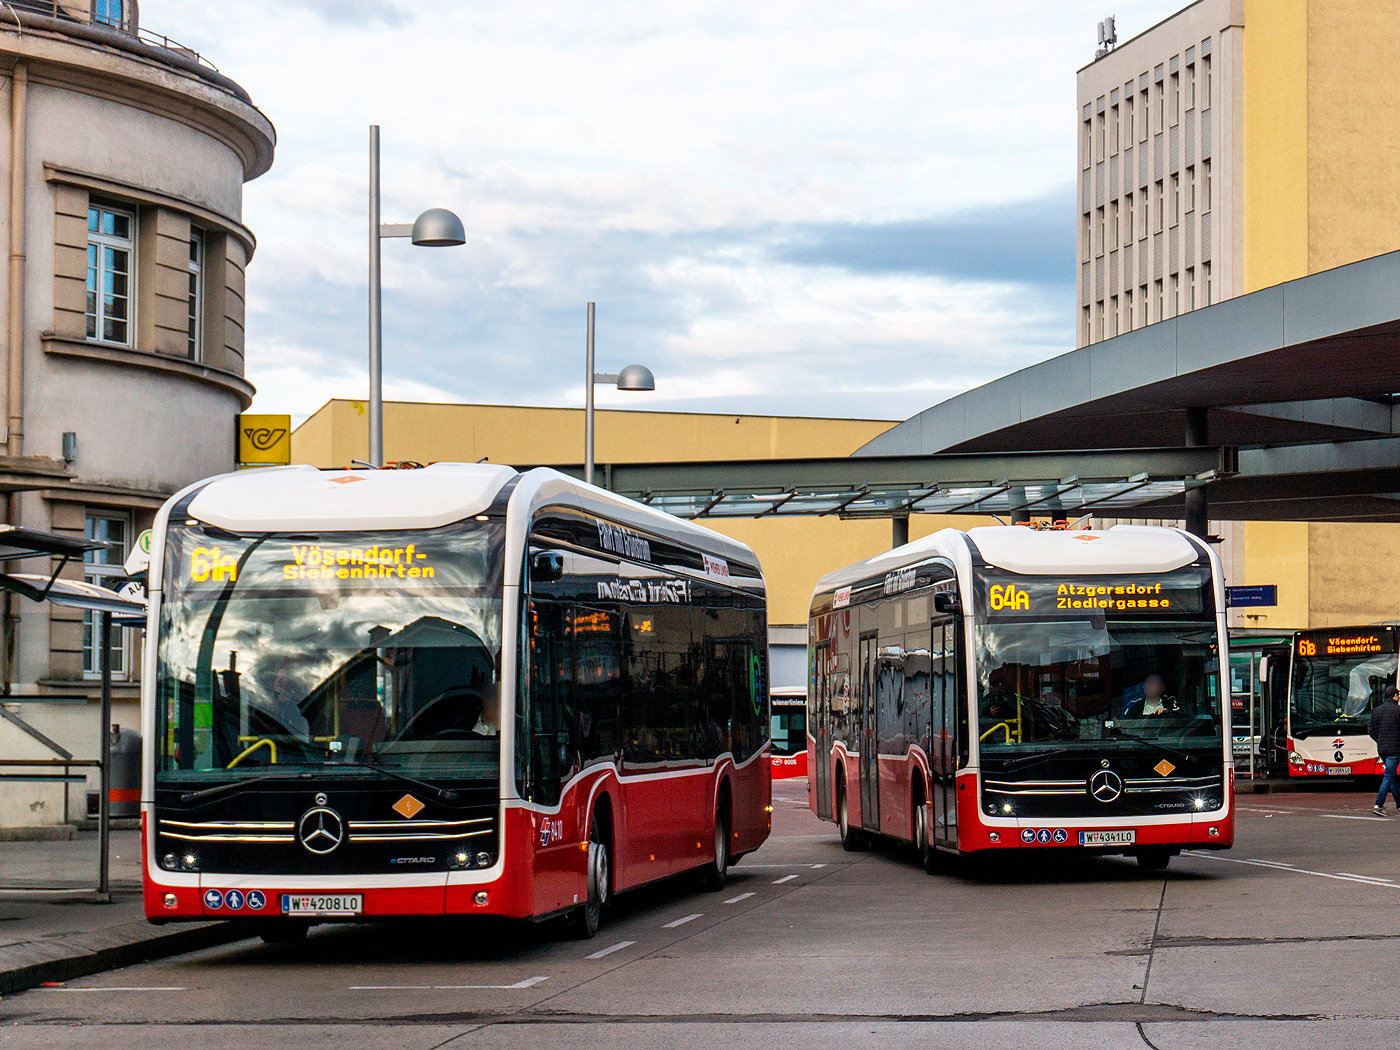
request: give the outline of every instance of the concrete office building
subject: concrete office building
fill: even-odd
[[[198,55],[138,25],[135,0],[12,0],[0,10],[0,157],[10,190],[0,209],[0,236],[9,244],[7,280],[0,282],[0,329],[8,334],[0,396],[0,490],[9,492],[6,521],[28,527],[113,541],[113,551],[65,573],[102,582],[116,572],[163,499],[188,482],[233,468],[236,414],[249,404],[254,390],[244,376],[244,271],[254,251],[254,235],[241,223],[243,184],[269,170],[274,155],[275,131],[244,90]],[[76,755],[93,756],[97,750],[96,675],[98,664],[91,627],[82,615],[12,598],[0,654],[7,708]],[[114,721],[138,726],[138,640],[125,630],[112,653],[116,679]],[[32,736],[0,722],[0,752],[30,758],[46,753]],[[0,813],[0,826],[31,818],[39,809]],[[82,791],[70,793],[69,818],[87,804]],[[49,568],[36,562],[22,567],[31,573]]]

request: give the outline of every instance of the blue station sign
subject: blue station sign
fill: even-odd
[[[1226,604],[1230,607],[1272,607],[1277,605],[1277,585],[1270,584],[1266,585],[1250,585],[1226,587]]]

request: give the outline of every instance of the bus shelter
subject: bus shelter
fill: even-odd
[[[8,783],[56,783],[66,785],[86,783],[90,770],[96,770],[99,779],[96,850],[89,871],[79,874],[92,850],[57,853],[59,868],[26,861],[22,849],[7,849],[13,863],[0,865],[0,892],[94,892],[103,900],[109,899],[111,748],[110,726],[112,697],[111,633],[114,626],[139,626],[145,623],[145,606],[105,588],[79,580],[60,578],[68,564],[89,552],[108,548],[104,541],[71,538],[13,526],[0,526],[0,562],[11,564],[26,559],[48,556],[52,568],[48,574],[0,573],[0,591],[34,601],[92,612],[100,656],[100,706],[99,747],[96,757],[79,757],[1,703],[0,717],[34,743],[47,758],[0,757],[0,787]]]

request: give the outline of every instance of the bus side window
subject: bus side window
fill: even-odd
[[[528,742],[526,754],[522,756],[529,771],[527,775],[527,797],[538,803],[549,805],[558,803],[561,784],[571,771],[573,753],[571,728],[574,721],[574,691],[571,625],[566,615],[567,607],[559,603],[535,601],[530,606],[530,640],[528,701],[524,706],[524,737]]]

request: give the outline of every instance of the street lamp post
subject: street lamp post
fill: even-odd
[[[383,465],[381,240],[386,238],[409,237],[415,245],[435,247],[465,244],[464,227],[459,217],[447,209],[433,208],[425,211],[411,224],[388,224],[380,222],[380,129],[378,125],[370,125],[369,217],[369,438],[368,461],[375,466]]]
[[[595,373],[595,303],[589,302],[587,306],[585,410],[585,458],[584,481],[592,485],[594,474],[594,386],[599,382],[615,385],[619,390],[640,392],[655,390],[654,374],[642,364],[630,364],[617,373]]]

